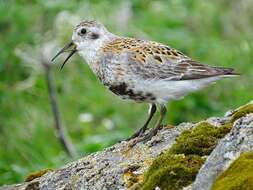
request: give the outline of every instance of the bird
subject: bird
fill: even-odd
[[[220,79],[240,75],[232,68],[228,68],[206,65],[192,59],[178,50],[169,46],[158,42],[141,39],[119,36],[110,32],[104,25],[99,22],[92,20],[84,20],[75,26],[70,42],[65,45],[50,61],[53,61],[60,55],[65,52],[70,52],[61,66],[61,70],[66,63],[76,52],[82,57],[100,81],[111,91],[116,95],[124,99],[132,100],[139,103],[148,103],[149,107],[148,118],[142,127],[126,140],[135,139],[133,145],[140,141],[148,142],[162,128],[161,124],[166,114],[167,110],[166,106],[168,102],[181,99],[188,94],[206,87],[211,84]],[[158,107],[160,108],[160,115],[154,127],[146,133],[147,128]]]

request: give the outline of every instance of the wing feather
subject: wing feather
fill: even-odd
[[[136,75],[144,79],[154,79],[177,80],[189,80],[205,78],[216,76],[229,75],[236,75],[233,69],[229,68],[217,67],[201,64],[193,60],[185,55],[179,51],[168,46],[155,42],[148,41],[142,40],[138,40],[131,38],[119,38],[112,42],[107,45],[102,51],[118,56],[122,54],[126,55],[126,59],[122,59],[126,63],[124,63],[132,74]]]

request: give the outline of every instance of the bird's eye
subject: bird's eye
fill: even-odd
[[[84,28],[83,27],[80,31],[80,32],[82,35],[86,34],[87,30]]]

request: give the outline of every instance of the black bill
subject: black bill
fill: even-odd
[[[51,60],[52,62],[61,54],[65,52],[70,52],[66,59],[64,61],[62,65],[61,64],[61,69],[63,68],[65,64],[70,58],[71,57],[77,52],[76,47],[76,45],[72,42],[74,41],[71,41],[63,47]]]

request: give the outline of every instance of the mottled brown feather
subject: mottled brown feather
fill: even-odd
[[[103,53],[109,53],[113,54],[128,53],[131,64],[135,64],[129,66],[135,74],[140,75],[145,79],[149,79],[156,78],[172,80],[181,80],[198,79],[216,76],[229,75],[236,75],[233,70],[229,68],[215,67],[201,64],[193,60],[185,55],[181,52],[168,46],[155,42],[135,39],[131,38],[117,38],[105,45],[102,49]]]

